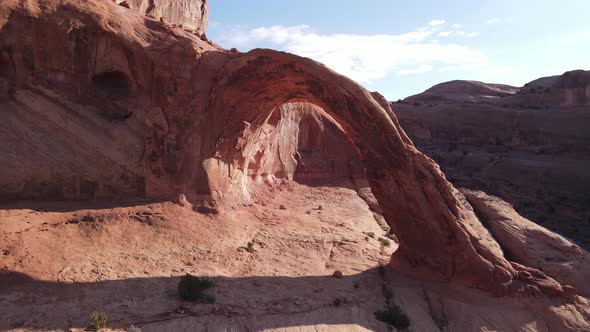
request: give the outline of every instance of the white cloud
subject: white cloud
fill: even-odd
[[[346,34],[317,34],[307,25],[261,27],[248,30],[235,30],[220,41],[223,45],[245,49],[255,47],[270,47],[310,58],[323,63],[329,67],[361,83],[369,83],[386,77],[392,74],[405,75],[425,73],[439,67],[478,65],[488,63],[485,55],[469,46],[452,43],[442,43],[434,40],[438,27],[445,23],[441,20],[429,22],[427,26],[402,34],[386,34],[368,35]]]
[[[470,71],[476,69],[484,68],[488,66],[488,64],[484,62],[480,62],[482,63],[469,63],[454,65],[445,66],[440,68],[439,71],[440,72],[463,71]]]
[[[485,70],[480,73],[480,76],[487,77],[502,76],[506,74],[510,73],[514,71],[514,68],[509,66],[503,66],[505,67],[500,67],[490,68]]]
[[[425,64],[411,69],[403,69],[398,71],[397,74],[400,75],[422,74],[432,71],[433,69],[432,65]]]
[[[479,35],[479,32],[473,32],[459,31],[455,31],[455,35],[464,37],[468,37],[469,38],[474,37]]]
[[[442,25],[446,23],[446,21],[444,20],[431,20],[428,24],[429,26],[434,27]]]
[[[485,24],[493,24],[501,22],[501,19],[499,18],[492,18],[487,20],[486,19]]]
[[[437,36],[442,37],[447,37],[454,36],[465,37],[469,38],[478,36],[481,33],[477,32],[468,32],[460,30],[458,31],[443,31],[438,33]]]
[[[461,24],[454,24],[450,27],[454,29],[459,29],[463,27],[463,25]]]

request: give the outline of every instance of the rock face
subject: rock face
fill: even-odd
[[[470,203],[483,221],[484,224],[502,247],[507,257],[515,262],[541,270],[564,285],[571,285],[578,289],[582,295],[588,297],[590,293],[590,257],[589,253],[567,239],[542,227],[519,215],[511,205],[497,197],[491,196],[479,191],[462,190]]]
[[[244,146],[245,155],[249,157],[247,168],[248,178],[243,189],[246,193],[250,186],[263,183],[272,184],[278,179],[296,180],[300,183],[314,184],[336,180],[340,178],[364,178],[364,173],[358,152],[349,141],[342,129],[324,110],[312,104],[306,103],[288,103],[281,106],[272,111],[266,123],[255,129],[250,136],[241,140],[239,144]],[[252,126],[248,122],[244,126]]]
[[[6,199],[48,198],[52,199],[117,198],[145,196],[144,162],[147,131],[167,132],[168,124],[159,102],[154,100],[165,98],[167,82],[181,80],[167,71],[166,66],[154,68],[153,62],[163,62],[168,56],[195,61],[200,51],[214,49],[192,34],[173,28],[109,2],[94,1],[44,2],[38,4],[22,2],[3,3],[0,12],[0,54],[0,97],[3,120],[0,130],[3,144],[0,148],[4,161],[1,166],[3,176],[1,198]],[[167,50],[146,50],[146,41],[129,41],[136,34],[142,34],[153,45],[169,45]],[[47,20],[39,15],[64,15],[71,8],[73,17],[61,24],[56,20]],[[118,17],[116,24],[108,21],[108,17]],[[84,15],[96,15],[93,21]],[[172,44],[176,38],[182,39],[178,44]],[[153,89],[153,93],[145,94],[147,89]]]
[[[524,87],[519,90],[519,94],[529,96],[529,100],[533,100],[538,105],[546,107],[556,106],[565,107],[590,106],[590,71],[578,70],[566,72],[562,75],[558,76],[541,78],[528,83]],[[539,98],[541,102],[537,101]]]
[[[162,17],[171,23],[181,25],[185,28],[191,29],[200,34],[205,34],[208,23],[209,9],[207,0],[134,0],[120,1],[116,2],[127,2],[131,9],[143,14],[158,18]]]
[[[345,178],[360,179],[364,178],[363,166],[359,154],[339,125],[322,110],[310,104],[303,104],[303,106],[311,108],[299,122],[298,152],[301,158],[293,178],[300,183],[316,184],[332,178]]]
[[[468,89],[469,94],[462,93],[470,83],[464,81],[441,84],[446,90],[432,88],[424,93],[392,105],[404,128],[418,148],[436,160],[450,180],[457,186],[481,190],[498,196],[513,204],[520,214],[552,230],[569,237],[585,248],[590,248],[588,221],[590,217],[588,188],[590,184],[590,135],[587,129],[590,124],[587,102],[588,72],[575,71],[559,76],[539,79],[509,94],[495,95],[494,84],[488,87],[483,83],[477,83],[477,89]],[[541,110],[539,105],[549,105]]]
[[[75,197],[141,197],[176,200],[183,193],[189,202],[202,198],[212,199],[221,209],[251,204],[251,193],[257,189],[251,180],[249,166],[259,150],[257,140],[271,119],[273,110],[288,102],[308,102],[320,107],[339,124],[360,154],[367,179],[389,225],[399,240],[399,248],[392,257],[391,266],[417,278],[459,283],[498,294],[526,291],[526,285],[532,284],[551,295],[564,294],[561,285],[539,272],[528,278],[528,268],[506,260],[499,246],[481,224],[461,194],[446,180],[436,163],[418,151],[402,129],[385,99],[312,60],[272,50],[256,50],[246,53],[234,53],[216,48],[184,30],[141,15],[109,1],[10,1],[0,3],[0,49],[2,53],[2,73],[3,99],[0,109],[12,119],[14,125],[1,127],[0,138],[16,144],[2,147],[2,158],[20,169],[4,168],[0,180],[0,189],[5,198],[33,198],[39,191],[34,188],[50,185],[51,189],[38,197],[48,199]],[[92,183],[83,190],[77,183]],[[15,177],[23,169],[25,176]],[[38,126],[44,130],[32,133]]]

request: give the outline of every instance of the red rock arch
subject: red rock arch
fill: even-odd
[[[504,257],[499,247],[482,226],[457,190],[446,180],[436,164],[417,150],[402,130],[387,103],[380,95],[370,93],[351,80],[332,71],[317,62],[290,54],[267,50],[255,50],[249,53],[231,55],[218,77],[210,102],[214,122],[223,124],[224,130],[217,143],[215,157],[203,161],[215,199],[223,201],[246,200],[248,194],[244,176],[239,173],[248,149],[243,143],[268,116],[272,109],[287,102],[310,102],[326,110],[342,127],[362,156],[368,181],[383,210],[385,218],[400,241],[400,246],[390,262],[398,269],[424,279],[457,282],[498,293],[504,292],[515,274],[513,267]]]
[[[9,1],[0,13],[2,41],[13,43],[15,52],[11,54],[13,70],[3,54],[4,76],[13,76],[16,84],[26,83],[28,75],[49,79],[52,88],[63,90],[60,84],[64,77],[76,85],[85,74],[116,70],[125,73],[145,99],[137,104],[147,118],[144,134],[143,171],[128,172],[126,166],[137,164],[135,157],[115,159],[125,175],[133,175],[141,185],[124,186],[113,180],[119,193],[135,189],[151,198],[169,198],[181,192],[194,196],[209,193],[222,200],[247,198],[247,192],[241,191],[240,176],[228,177],[226,173],[238,170],[244,161],[240,138],[252,134],[252,127],[261,123],[272,109],[286,102],[307,101],[322,107],[339,123],[361,154],[370,185],[383,210],[385,217],[400,241],[400,246],[391,263],[401,270],[421,278],[458,282],[498,293],[527,284],[510,281],[521,280],[547,288],[549,284],[541,272],[528,273],[527,268],[507,262],[496,243],[483,228],[460,194],[448,183],[434,162],[417,151],[401,129],[385,100],[367,91],[352,81],[309,59],[270,50],[258,50],[243,54],[226,52],[185,33],[181,38],[167,27],[150,28],[155,22],[147,20],[139,25],[140,20],[117,19],[121,8],[106,1],[90,1],[84,6],[33,6],[28,9]],[[89,156],[83,170],[103,174]],[[30,54],[52,54],[56,57],[36,57],[32,63],[24,50],[36,50]],[[101,32],[76,35],[74,26]],[[117,32],[106,23],[114,21],[122,23]],[[33,34],[47,38],[19,38]],[[128,139],[136,136],[121,131]],[[13,61],[18,53],[21,60]]]

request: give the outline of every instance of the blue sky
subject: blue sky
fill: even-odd
[[[394,100],[418,93],[438,83],[455,79],[466,79],[520,86],[539,77],[559,74],[572,69],[590,69],[590,0],[489,0],[448,0],[419,0],[409,1],[387,0],[296,0],[211,0],[208,36],[225,48],[237,47],[241,52],[260,47],[277,49],[312,58],[353,79],[372,91],[379,91],[389,99]]]

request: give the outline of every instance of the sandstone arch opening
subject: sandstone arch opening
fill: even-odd
[[[377,94],[368,92],[354,82],[311,60],[284,53],[267,50],[255,50],[245,54],[231,55],[217,81],[210,102],[213,125],[223,129],[210,156],[203,161],[213,199],[223,204],[252,204],[247,166],[256,145],[248,142],[259,142],[272,110],[285,103],[308,102],[323,108],[341,126],[360,154],[368,181],[390,227],[399,240],[399,248],[390,261],[397,269],[417,277],[430,280],[453,281],[499,293],[506,292],[516,274],[514,268],[504,257],[498,245],[485,230],[457,191],[444,177],[435,163],[418,151],[404,133],[384,98]]]
[[[286,103],[273,110],[265,123],[260,128],[264,133],[247,138],[247,144],[254,145],[246,158],[247,164],[247,173],[251,180],[259,183],[263,180],[285,179],[308,185],[336,185],[341,180],[364,179],[364,173],[359,153],[337,122],[322,109],[311,103]]]
[[[320,185],[338,185],[343,181],[363,181],[365,177],[360,155],[339,124],[322,109],[314,105],[306,103],[285,104],[280,107],[292,108],[301,115],[298,118],[297,153],[297,164],[293,176],[294,181],[311,186]]]
[[[330,187],[347,189],[364,200],[382,230],[388,232],[390,229],[383,220],[382,211],[374,196],[366,179],[360,154],[341,127],[329,114],[319,107],[309,103],[298,102],[284,104],[272,110],[265,123],[253,131],[259,131],[248,137],[243,138],[247,153],[244,158],[245,185],[241,192],[247,192],[255,200],[265,200],[269,194],[268,189],[288,185],[291,190],[300,190],[304,196],[306,188],[319,188],[318,192],[325,191],[322,196],[339,195],[347,195],[347,191],[331,192]],[[330,199],[338,200],[337,196]]]

